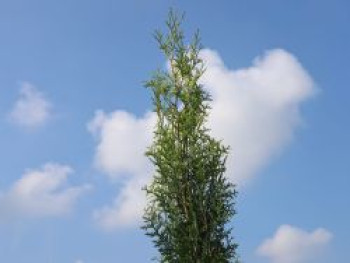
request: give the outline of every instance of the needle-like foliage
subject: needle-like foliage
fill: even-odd
[[[154,134],[154,141],[146,153],[155,166],[155,172],[153,180],[146,188],[148,199],[148,204],[145,210],[143,228],[152,239],[159,252],[159,261],[170,263],[215,263],[232,262],[236,260],[236,246],[231,235],[231,229],[227,225],[235,214],[234,205],[236,193],[234,185],[230,183],[224,175],[228,148],[219,141],[211,137],[208,130],[205,126],[209,110],[210,96],[198,82],[204,71],[204,64],[199,56],[200,46],[199,34],[195,34],[191,43],[186,45],[183,32],[180,27],[182,20],[172,10],[166,23],[168,31],[165,35],[156,31],[155,37],[168,62],[168,71],[157,71],[145,86],[151,90],[155,112],[158,118]]]

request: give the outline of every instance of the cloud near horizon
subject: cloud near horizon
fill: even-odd
[[[296,130],[302,122],[300,110],[300,105],[315,93],[315,85],[306,71],[293,55],[281,49],[269,50],[264,56],[256,58],[251,67],[235,70],[227,68],[217,52],[209,49],[205,49],[200,52],[206,64],[206,71],[201,81],[204,87],[212,96],[211,109],[208,121],[208,125],[214,137],[221,140],[232,149],[227,164],[227,175],[229,179],[240,187],[245,185],[258,175],[262,168],[271,162],[274,156],[278,155],[292,140]],[[113,204],[94,211],[95,218],[102,227],[112,229],[122,226],[135,224],[140,219],[145,198],[141,190],[141,186],[148,182],[152,174],[152,168],[143,154],[152,141],[152,131],[156,120],[154,113],[148,113],[141,117],[137,117],[130,113],[121,110],[110,113],[105,113],[101,110],[96,112],[94,118],[88,125],[89,129],[95,136],[97,143],[95,158],[96,167],[107,174],[115,180],[119,180],[124,183],[124,187],[118,194]]]
[[[35,86],[28,82],[21,82],[20,85],[19,98],[15,103],[9,115],[10,120],[17,125],[22,126],[28,128],[33,128],[41,126],[48,121],[51,115],[52,105],[48,100]]]
[[[65,215],[70,212],[78,198],[91,187],[88,185],[77,186],[71,187],[67,185],[68,176],[73,172],[72,168],[68,166],[52,163],[47,163],[38,169],[25,171],[21,178],[14,182],[14,184],[6,191],[0,191],[0,221],[10,221],[19,218],[39,218]],[[7,216],[5,218],[1,215]]]
[[[320,256],[331,240],[333,235],[327,229],[319,228],[311,232],[308,232],[302,229],[289,225],[282,225],[277,230],[273,237],[267,239],[258,247],[257,252],[258,255],[269,258],[272,263],[308,263],[317,262],[318,256]]]

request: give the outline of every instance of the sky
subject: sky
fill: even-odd
[[[239,194],[236,207],[238,213],[231,222],[235,239],[239,244],[238,253],[244,263],[341,263],[350,261],[348,250],[350,239],[350,197],[349,193],[350,147],[349,98],[350,40],[350,3],[345,0],[306,0],[284,1],[273,0],[171,1],[162,0],[96,1],[0,0],[0,9],[0,205],[0,262],[19,263],[75,263],[150,262],[157,253],[140,228],[142,211],[146,201],[140,188],[151,180],[153,168],[142,154],[152,140],[152,128],[156,120],[152,109],[150,93],[142,84],[158,68],[166,69],[166,62],[152,36],[155,29],[164,29],[164,22],[171,7],[187,14],[183,28],[189,38],[198,28],[201,33],[203,48],[201,54],[207,69],[200,82],[213,97],[212,108],[207,124],[212,135],[231,147],[231,153],[227,163],[227,178],[237,184]]]

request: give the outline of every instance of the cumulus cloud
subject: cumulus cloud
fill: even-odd
[[[0,192],[0,220],[9,220],[20,217],[38,217],[59,216],[68,213],[72,208],[78,197],[91,187],[87,185],[72,187],[67,186],[67,182],[68,176],[74,171],[68,166],[51,163],[47,163],[39,169],[33,170],[27,170],[20,179],[18,179],[6,192]]]
[[[236,70],[229,70],[224,64],[217,52],[207,49],[201,53],[207,65],[207,70],[202,79],[202,83],[212,96],[212,108],[208,124],[214,136],[223,139],[225,144],[230,145],[232,152],[228,159],[227,166],[227,175],[236,183],[240,185],[247,183],[262,167],[270,162],[272,157],[279,153],[292,139],[297,128],[301,121],[300,109],[301,103],[310,97],[314,92],[314,85],[309,75],[293,55],[283,50],[278,49],[269,51],[262,57],[255,58],[252,67]]]
[[[154,113],[146,113],[143,117],[138,118],[131,114],[124,111],[117,111],[107,114],[102,111],[97,111],[94,118],[88,125],[89,131],[94,134],[98,142],[95,157],[95,164],[99,169],[107,174],[113,181],[118,180],[122,182],[123,187],[112,205],[104,207],[95,211],[93,216],[99,225],[106,229],[112,229],[121,225],[131,225],[138,221],[141,217],[141,213],[145,203],[145,198],[144,193],[140,189],[146,185],[152,173],[152,167],[144,155],[145,150],[151,144],[153,128],[156,122],[156,117]]]
[[[257,249],[257,253],[262,256],[269,258],[272,263],[307,263],[314,262],[329,243],[332,237],[331,233],[325,229],[319,228],[310,233],[302,229],[288,225],[281,225],[278,229],[273,237],[265,240]]]
[[[110,231],[122,226],[129,227],[139,223],[142,217],[142,213],[144,208],[146,204],[146,199],[144,191],[140,191],[148,182],[150,178],[151,173],[143,176],[136,176],[125,182],[121,191],[119,192],[112,205],[108,205],[94,211],[93,216],[97,223],[101,227],[105,230]]]
[[[147,146],[149,146],[151,141],[153,128],[156,122],[156,117],[154,113],[146,113],[143,117],[139,118],[135,117],[134,115],[124,111],[117,111],[107,114],[100,110],[95,112],[95,116],[88,126],[89,131],[95,135],[98,141],[98,145],[96,150],[95,161],[96,166],[112,178],[115,179],[126,174],[133,176],[139,174],[144,174],[149,164],[144,155]]]
[[[36,127],[44,124],[48,120],[51,115],[52,104],[48,101],[45,97],[36,87],[31,84],[27,82],[23,82],[22,81],[18,100],[15,103],[12,110],[9,115],[10,119],[15,123],[21,126],[28,127]]]
[[[226,67],[218,53],[209,49],[205,49],[200,53],[206,63],[207,69],[201,81],[205,89],[212,95],[211,110],[208,122],[208,126],[215,137],[223,140],[226,145],[230,145],[232,151],[227,164],[227,176],[235,183],[241,186],[250,181],[275,155],[279,154],[292,139],[302,120],[300,110],[301,104],[315,93],[314,83],[306,71],[293,55],[283,50],[278,49],[269,51],[263,56],[255,59],[251,67],[236,70],[232,70]],[[140,191],[140,185],[149,180],[151,172],[150,164],[143,154],[147,146],[151,145],[152,133],[155,122],[155,115],[150,112],[139,118],[132,114],[122,111],[117,111],[107,114],[99,110],[88,126],[89,130],[97,137],[97,145],[95,157],[96,166],[112,178],[122,180],[124,187],[120,192],[113,204],[95,212],[95,216],[103,226],[116,227],[125,223],[130,224],[140,217],[144,197]]]

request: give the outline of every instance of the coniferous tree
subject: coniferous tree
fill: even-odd
[[[160,254],[159,261],[173,263],[211,263],[232,262],[236,260],[236,250],[237,246],[231,235],[231,229],[226,225],[235,214],[234,205],[236,194],[235,186],[229,182],[224,175],[228,148],[210,136],[209,131],[205,126],[209,110],[210,96],[198,82],[206,67],[198,54],[201,48],[198,34],[195,35],[191,43],[186,45],[183,32],[180,27],[183,17],[180,18],[171,10],[166,24],[168,32],[164,35],[157,30],[155,37],[168,62],[168,71],[158,70],[145,85],[152,93],[154,108],[158,118],[154,134],[154,140],[146,154],[155,166],[155,172],[152,183],[145,188],[148,199],[148,204],[145,210],[143,228],[152,239]]]

